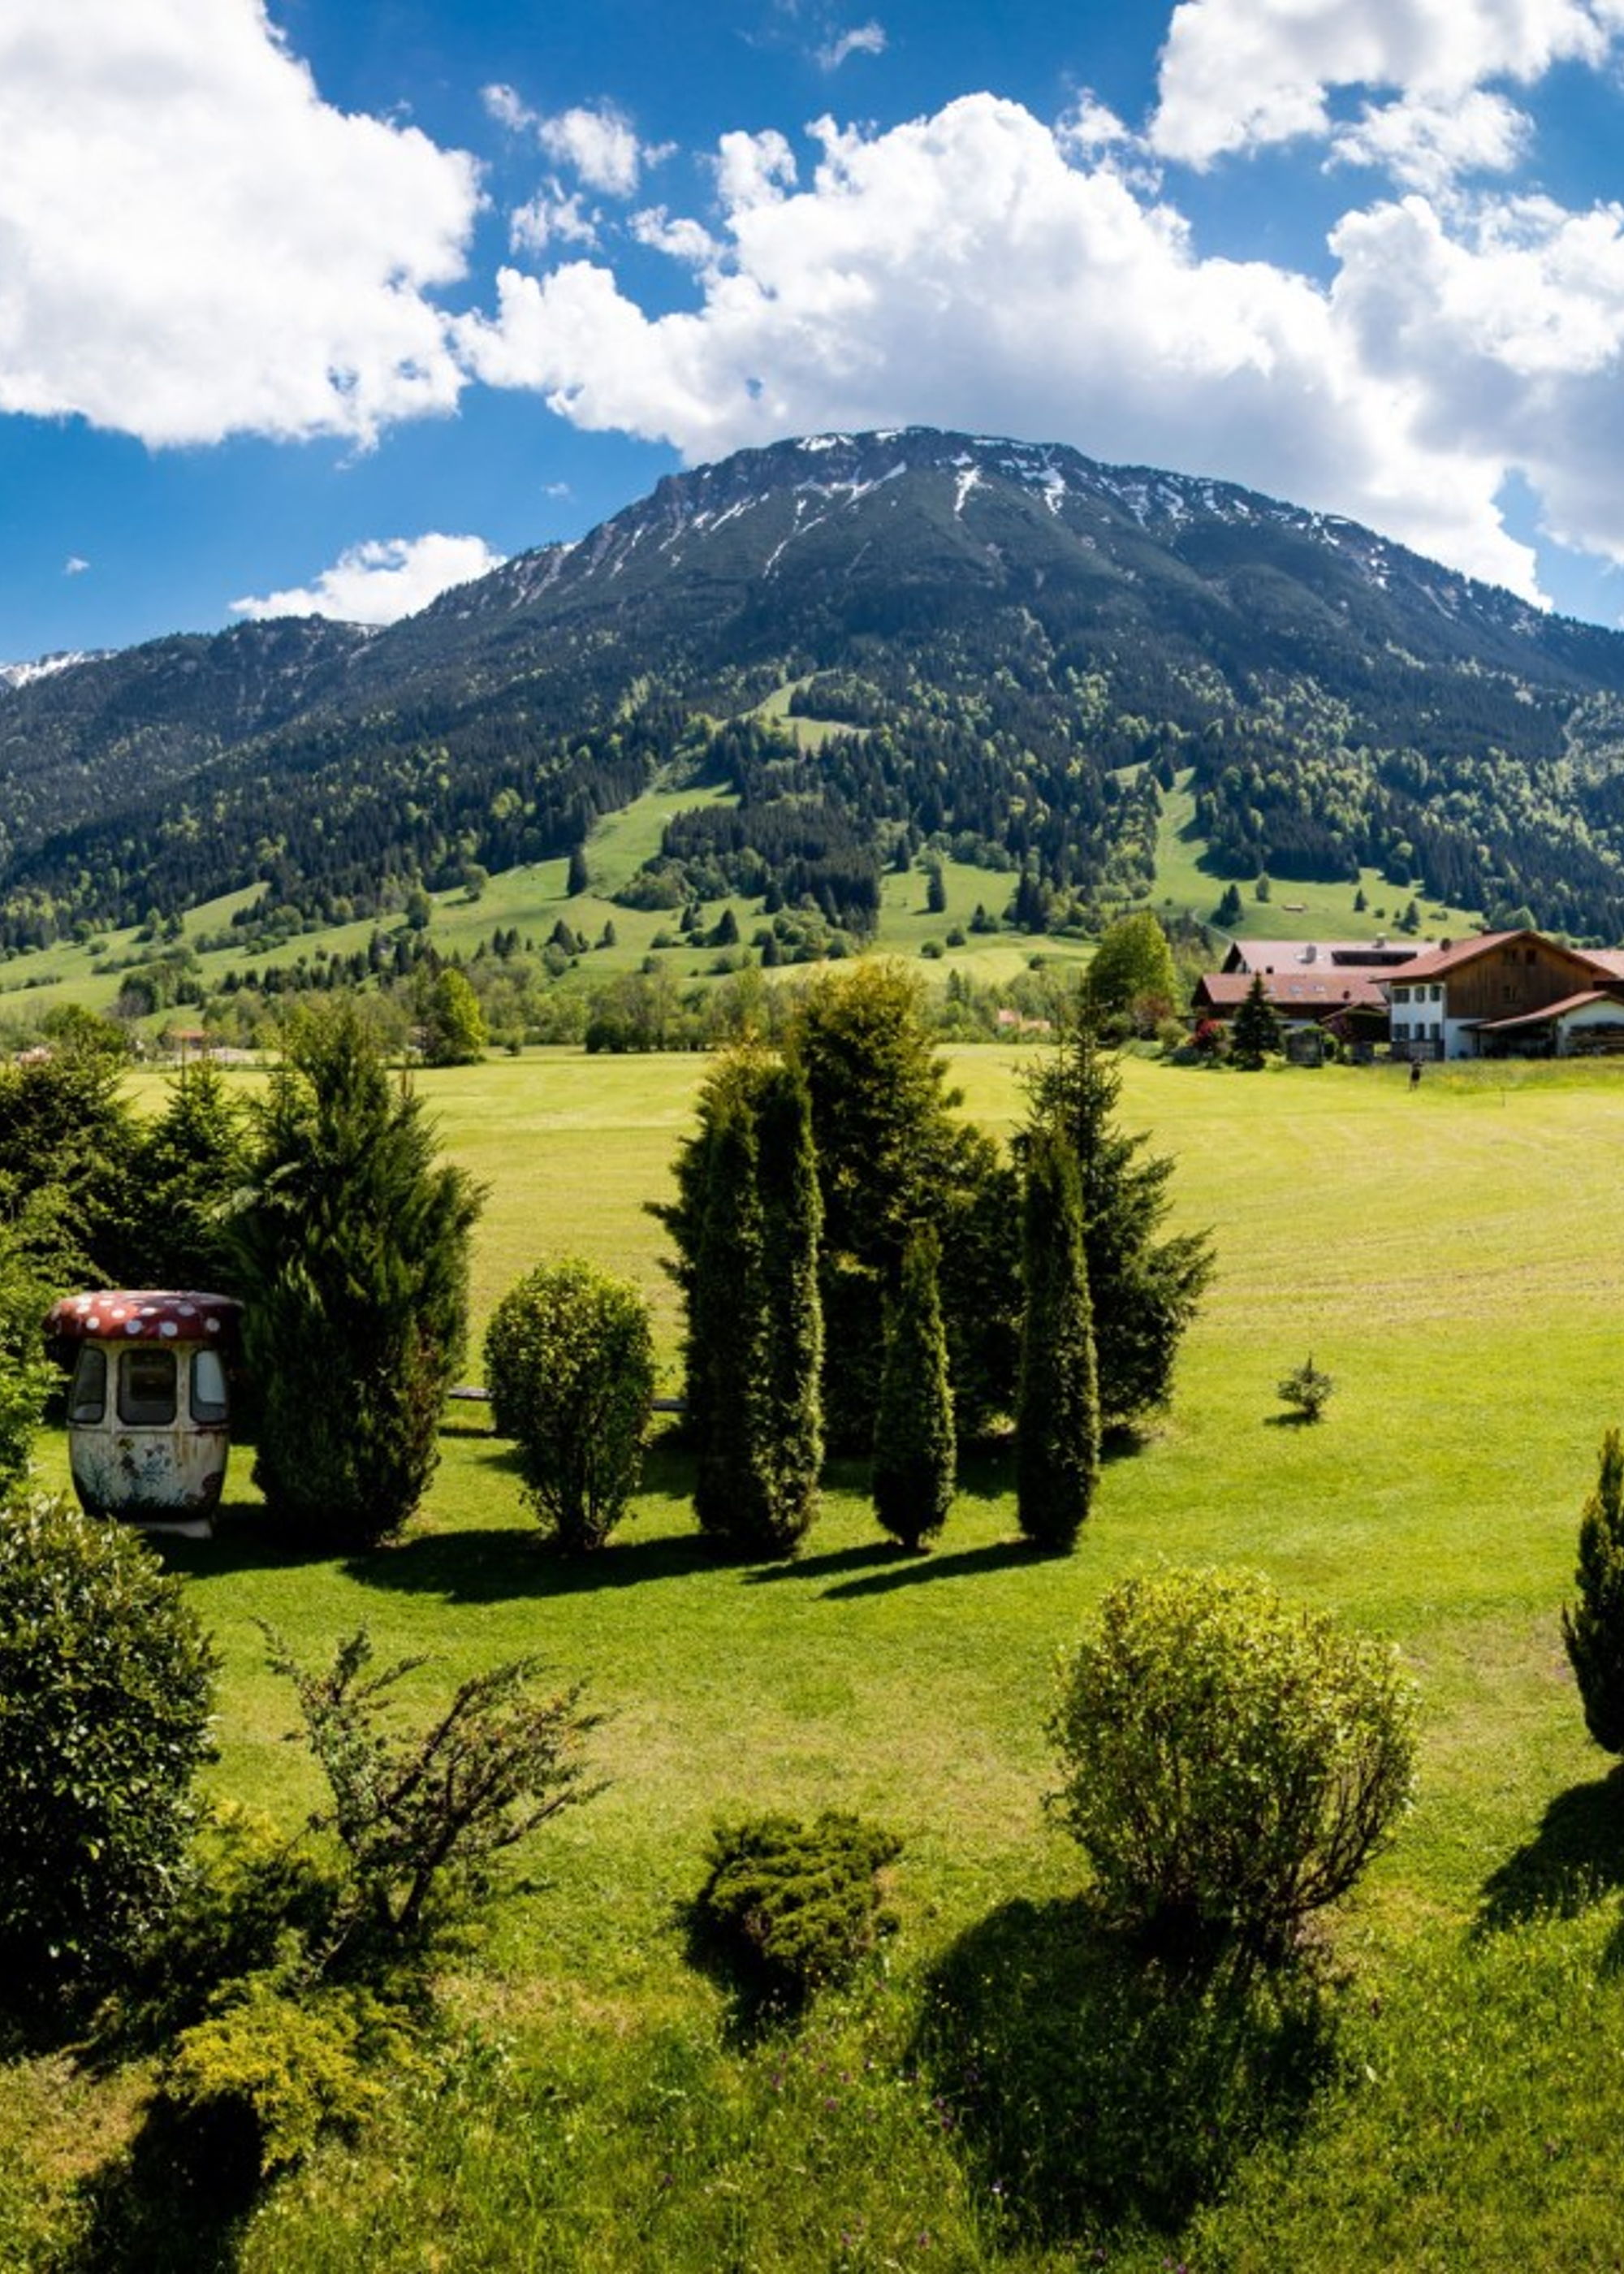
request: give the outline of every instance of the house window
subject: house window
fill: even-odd
[[[101,1422],[105,1415],[107,1389],[107,1364],[105,1352],[92,1344],[82,1344],[76,1363],[69,1397],[68,1417],[71,1423],[93,1424]]]
[[[176,1420],[177,1389],[176,1354],[173,1351],[155,1345],[137,1345],[125,1348],[120,1354],[118,1403],[119,1419],[130,1426],[169,1426]]]
[[[1405,987],[1394,986],[1392,998],[1395,1003],[1407,1004],[1409,1000],[1409,990]]]
[[[1524,960],[1525,964],[1531,967],[1536,963],[1537,957],[1535,948],[1530,947],[1524,951]]]
[[[217,1351],[203,1347],[193,1354],[191,1366],[190,1391],[191,1419],[196,1423],[221,1424],[229,1419],[229,1397],[224,1367]]]
[[[1440,1002],[1442,998],[1442,989],[1440,983],[1434,983],[1431,986],[1430,999],[1434,1003]]]

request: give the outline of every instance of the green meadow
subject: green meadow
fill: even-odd
[[[1495,2268],[1614,2267],[1624,2245],[1616,2150],[1624,2123],[1624,1790],[1585,1736],[1557,1624],[1602,1428],[1624,1418],[1624,1080],[1617,1069],[1439,1068],[1412,1094],[1396,1070],[1210,1072],[1127,1059],[1123,1118],[1177,1157],[1177,1220],[1212,1227],[1219,1263],[1162,1425],[1136,1453],[1111,1460],[1077,1553],[1038,1561],[1016,1543],[1008,1456],[975,1453],[935,1552],[907,1557],[875,1530],[856,1466],[832,1468],[821,1520],[792,1564],[722,1564],[693,1533],[683,1454],[657,1443],[633,1518],[594,1561],[561,1567],[539,1550],[508,1450],[458,1407],[428,1504],[396,1545],[357,1562],[295,1560],[262,1532],[242,1456],[215,1540],[169,1548],[224,1658],[214,1789],[296,1825],[317,1792],[255,1623],[270,1620],[308,1661],[365,1621],[382,1657],[432,1653],[410,1690],[423,1711],[462,1672],[538,1649],[608,1717],[592,1743],[608,1791],[543,1830],[510,1873],[484,1937],[447,1960],[447,2029],[366,2129],[274,2186],[240,2226],[174,2203],[144,2228],[124,2154],[151,2071],[14,2046],[0,2091],[0,2263],[41,2269],[151,2265],[286,2269],[914,2270]],[[1053,1661],[1112,1581],[1157,1559],[1258,1565],[1289,1594],[1396,1641],[1423,1693],[1425,1743],[1417,1807],[1330,1934],[1311,1985],[1216,1995],[1106,1969],[1080,1906],[1081,1856],[1044,1814]],[[449,1151],[488,1187],[475,1260],[476,1317],[541,1256],[581,1252],[633,1277],[654,1305],[666,1386],[676,1385],[679,1321],[646,1201],[664,1196],[705,1062],[558,1051],[417,1076]],[[719,1815],[835,1804],[883,1818],[906,1842],[888,1891],[898,1929],[853,1990],[824,1999],[801,2029],[755,2027],[690,1950],[686,1915]],[[1025,1050],[951,1052],[967,1113],[1001,1134],[1019,1118]],[[1318,1427],[1287,1425],[1274,1385],[1310,1352],[1337,1386]]]

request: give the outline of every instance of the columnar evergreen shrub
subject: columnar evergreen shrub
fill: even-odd
[[[1259,1574],[1168,1569],[1119,1583],[1101,1600],[1098,1626],[1060,1665],[1058,1701],[1049,1725],[1064,1772],[1055,1804],[1089,1856],[1101,1900],[1121,1920],[1178,1942],[1209,1943],[1230,1935],[1267,1958],[1286,1954],[1307,1915],[1344,1894],[1384,1844],[1412,1791],[1416,1698],[1390,1647],[1340,1631],[1327,1616],[1289,1606]]]
[[[791,1552],[815,1517],[823,1448],[820,1384],[823,1324],[818,1266],[821,1209],[806,1089],[798,1073],[747,1045],[720,1059],[701,1096],[701,1130],[679,1158],[679,1202],[661,1214],[677,1234],[681,1253],[675,1272],[687,1300],[688,1421],[696,1450],[695,1509],[702,1528],[748,1551],[777,1555]]]
[[[1597,1484],[1582,1510],[1575,1579],[1577,1600],[1562,1612],[1563,1637],[1583,1702],[1587,1729],[1596,1743],[1610,1752],[1624,1752],[1624,1440],[1616,1427],[1608,1429],[1602,1441]]]
[[[1077,1162],[1067,1141],[1056,1132],[1038,1131],[1026,1150],[1023,1218],[1025,1299],[1017,1445],[1017,1513],[1022,1532],[1040,1546],[1069,1549],[1089,1512],[1097,1480],[1100,1453],[1100,1420],[1095,1357]]]
[[[883,1828],[846,1813],[825,1811],[810,1826],[789,1816],[771,1815],[717,1826],[710,1843],[708,1877],[696,1902],[699,1922],[785,2003],[799,2003],[817,1988],[846,1978],[891,1921],[884,1909],[878,1874],[900,1853],[901,1841]]]
[[[304,1533],[335,1545],[368,1547],[398,1531],[417,1507],[438,1459],[437,1432],[445,1396],[462,1359],[465,1330],[469,1236],[480,1198],[464,1171],[437,1161],[433,1132],[410,1090],[395,1083],[356,1005],[342,1000],[297,1013],[286,1034],[283,1058],[259,1111],[251,1201],[235,1220],[247,1362],[263,1404],[254,1473],[274,1516]]]
[[[637,1289],[577,1259],[537,1268],[507,1293],[495,1308],[485,1338],[485,1374],[497,1428],[515,1441],[525,1489],[555,1542],[568,1552],[599,1547],[621,1516],[637,1481],[654,1389],[654,1354],[647,1304]]]
[[[939,1246],[935,1231],[925,1224],[915,1228],[903,1255],[900,1290],[888,1314],[870,1486],[879,1523],[911,1549],[940,1531],[952,1502],[956,1475],[956,1441],[945,1336],[937,1283]]]
[[[1142,1155],[1147,1138],[1122,1132],[1116,1119],[1122,1074],[1083,1008],[1074,1009],[1063,1027],[1056,1050],[1027,1080],[1029,1114],[1021,1149],[1046,1127],[1066,1138],[1076,1157],[1080,1178],[1086,1273],[1092,1306],[1101,1420],[1106,1428],[1133,1426],[1168,1401],[1177,1353],[1214,1269],[1213,1243],[1205,1231],[1158,1237],[1172,1204],[1170,1157]]]
[[[193,1817],[191,1781],[208,1751],[215,1656],[180,1587],[132,1530],[89,1519],[56,1500],[40,1497],[0,1510],[0,1947],[11,1980],[48,1984],[107,1975],[162,1919],[178,1888]]]

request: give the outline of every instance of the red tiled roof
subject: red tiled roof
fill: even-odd
[[[1302,1010],[1315,1013],[1348,1007],[1386,1011],[1387,999],[1382,988],[1372,979],[1350,970],[1316,968],[1262,975],[1266,998],[1276,1010]],[[1238,972],[1204,974],[1198,985],[1197,995],[1214,1009],[1237,1009],[1245,998],[1256,975]]]
[[[1493,1020],[1476,1022],[1483,1032],[1495,1032],[1538,1024],[1563,1017],[1579,1009],[1596,1003],[1609,1002],[1624,1013],[1624,1001],[1604,990],[1594,989],[1580,992],[1538,1009]]]
[[[1488,953],[1514,943],[1543,948],[1549,953],[1571,963],[1577,970],[1611,980],[1624,977],[1624,953],[1609,951],[1590,952],[1569,947],[1530,929],[1476,935],[1428,954],[1395,973],[1395,983],[1402,984],[1440,978]]]
[[[236,1299],[207,1291],[106,1289],[61,1299],[49,1312],[45,1327],[46,1337],[76,1341],[90,1338],[198,1341],[234,1337],[243,1307]]]

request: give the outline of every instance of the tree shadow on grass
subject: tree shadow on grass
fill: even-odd
[[[1602,1778],[1572,1787],[1550,1801],[1536,1834],[1502,1862],[1485,1882],[1474,1931],[1490,1933],[1543,1916],[1574,1917],[1624,1886],[1624,1765]],[[1614,1964],[1621,1954],[1615,1951],[1609,1955]]]
[[[52,2262],[53,2274],[229,2274],[238,2263],[240,2235],[259,2191],[258,2167],[230,2155],[210,2163],[184,2151],[154,2104],[125,2152],[107,2163],[83,2183],[79,2192],[86,2216],[72,2242]]]
[[[883,1569],[826,1587],[823,1592],[828,1599],[853,1599],[883,1593],[925,1582],[938,1582],[966,1577],[1015,1565],[1028,1565],[1045,1557],[1045,1551],[1023,1540],[1005,1540],[946,1553],[914,1553],[896,1546]]]
[[[878,1565],[888,1567],[905,1561],[912,1564],[921,1560],[892,1539],[875,1539],[842,1548],[801,1555],[790,1560],[750,1568],[743,1574],[749,1585],[775,1585],[789,1582],[806,1583]]]
[[[1293,2138],[1335,2063],[1335,2003],[1320,1970],[1308,1963],[1269,1970],[1226,1954],[1200,1964],[1169,1965],[1104,1925],[1086,1899],[1004,1904],[953,1944],[932,1977],[914,2051],[944,2128],[957,2134],[965,2159],[1019,2232],[1045,2243],[1094,2243],[1124,2224],[1171,2233],[1221,2188],[1241,2157],[1262,2141]]]
[[[504,1527],[471,1528],[408,1538],[390,1549],[357,1558],[346,1565],[347,1576],[379,1590],[441,1596],[448,1602],[471,1604],[530,1597],[566,1597],[686,1577],[696,1571],[723,1568],[729,1559],[711,1540],[698,1533],[638,1540],[617,1538],[587,1555],[564,1555],[551,1548],[538,1532]]]

